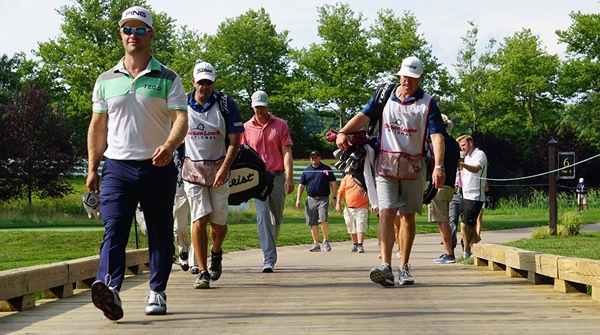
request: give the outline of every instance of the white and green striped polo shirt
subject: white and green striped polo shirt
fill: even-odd
[[[122,160],[141,160],[150,159],[156,148],[165,143],[171,129],[172,121],[167,111],[176,110],[187,111],[187,101],[185,92],[179,76],[171,70],[152,57],[146,69],[137,78],[133,78],[123,66],[123,59],[113,68],[99,76],[95,84],[93,92],[93,113],[108,113],[108,132],[107,141],[108,147],[104,154],[107,158]]]

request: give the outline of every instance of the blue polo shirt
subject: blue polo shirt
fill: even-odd
[[[330,182],[337,181],[332,169],[328,166],[322,163],[315,168],[311,164],[304,170],[300,178],[299,183],[306,186],[308,196],[313,197],[328,197],[330,194]]]

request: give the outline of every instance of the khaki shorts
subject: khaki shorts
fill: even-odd
[[[449,222],[449,206],[452,199],[454,195],[454,188],[447,185],[443,185],[442,188],[438,189],[436,196],[434,197],[432,201],[428,206],[428,214],[429,212],[428,221],[431,222]]]
[[[350,208],[346,207],[343,212],[344,218],[347,228],[348,233],[352,234],[361,233],[365,233],[367,228],[368,214],[368,208]]]
[[[377,176],[376,179],[377,194],[379,202],[379,210],[398,208],[398,211],[405,214],[422,213],[424,187],[426,174],[426,170],[424,167],[421,171],[420,177],[416,180],[398,180]]]
[[[190,206],[191,222],[196,221],[205,216],[208,215],[208,221],[215,224],[224,225],[227,223],[229,189],[228,183],[216,188],[210,186],[206,186],[194,184],[188,182],[184,182],[184,186]]]
[[[577,194],[577,198],[578,204],[585,205],[589,204],[588,203],[588,194]]]

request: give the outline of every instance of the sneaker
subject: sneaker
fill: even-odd
[[[358,250],[358,245],[354,244],[349,251],[352,252],[357,252]]]
[[[323,245],[326,251],[331,251],[331,249],[332,249],[330,244],[328,240],[326,239],[323,240]]]
[[[210,265],[208,269],[210,276],[213,281],[217,281],[221,276],[222,272],[222,250],[218,253],[213,253],[211,249],[210,253],[211,255],[210,261]]]
[[[164,291],[158,292],[154,291],[150,291],[146,297],[145,301],[149,302],[148,303],[145,309],[145,315],[165,315],[167,310],[166,299],[167,299],[166,295]]]
[[[317,244],[313,244],[313,245],[309,250],[309,252],[320,252],[321,250],[320,246],[317,242]]]
[[[472,254],[470,253],[472,252],[467,251],[463,251],[463,258],[466,259],[470,258]]]
[[[395,286],[394,279],[390,266],[387,264],[383,264],[378,267],[372,269],[369,274],[371,281],[379,284],[383,286]]]
[[[92,301],[95,307],[103,311],[105,317],[110,320],[115,321],[123,318],[124,312],[123,314],[122,304],[118,292],[117,288],[109,288],[104,282],[97,280],[92,284],[91,291]]]
[[[179,255],[179,263],[183,271],[188,271],[189,267],[188,260],[188,253],[186,252],[180,252]]]
[[[456,263],[455,258],[453,255],[449,255],[444,253],[439,258],[435,259],[432,260],[432,263],[437,264],[443,264]]]
[[[192,273],[190,274],[196,275],[200,273],[199,267],[196,266],[192,266],[190,272]]]
[[[411,275],[410,272],[410,266],[409,264],[405,264],[404,266],[399,268],[399,284],[402,285],[409,285],[414,284],[414,280]]]
[[[398,249],[396,253],[396,256],[399,260],[401,257],[401,251]]]
[[[358,253],[363,253],[365,252],[364,248],[362,244],[359,244],[357,250],[358,248]]]
[[[263,273],[272,273],[274,268],[274,265],[271,263],[265,263],[262,270]]]
[[[197,278],[194,284],[194,288],[197,289],[206,289],[210,288],[210,274],[206,271],[202,271],[197,277]]]

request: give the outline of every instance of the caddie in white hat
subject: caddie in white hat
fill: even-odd
[[[382,264],[370,270],[370,280],[383,286],[395,286],[395,280],[391,265],[393,248],[396,238],[394,227],[397,212],[400,212],[401,228],[401,257],[398,272],[398,284],[403,285],[413,284],[414,280],[410,273],[409,259],[416,232],[415,213],[422,213],[425,174],[427,170],[423,154],[424,140],[430,134],[435,153],[435,164],[432,175],[432,183],[438,190],[444,184],[446,177],[444,166],[444,143],[443,134],[447,131],[434,98],[419,87],[424,77],[423,64],[419,58],[412,56],[402,60],[399,72],[400,84],[393,87],[389,98],[380,105],[381,97],[377,95],[378,89],[363,109],[344,126],[340,130],[336,140],[337,147],[342,150],[348,149],[351,145],[347,134],[358,131],[373,120],[379,123],[380,150],[376,165],[377,176],[376,180],[379,205],[379,239]],[[417,157],[416,164],[408,163],[407,156]]]

